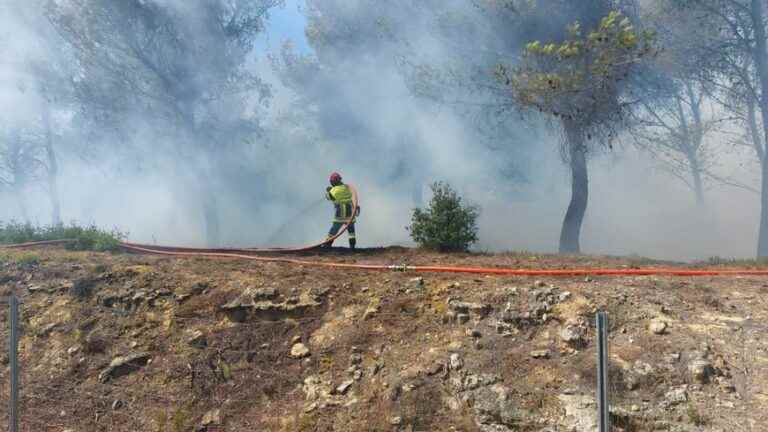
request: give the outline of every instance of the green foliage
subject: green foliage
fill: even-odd
[[[636,31],[630,20],[617,11],[612,11],[600,21],[598,27],[585,33],[578,21],[567,27],[567,35],[562,42],[551,42],[531,41],[524,49],[522,66],[513,69],[500,64],[495,71],[497,79],[511,90],[516,100],[521,104],[558,116],[587,123],[598,123],[603,120],[602,116],[610,116],[621,108],[616,99],[619,82],[625,79],[632,67],[654,52],[654,33],[647,31]]]
[[[31,253],[26,253],[19,256],[16,260],[16,262],[23,267],[33,267],[39,264],[40,260],[39,256],[35,254]]]
[[[768,266],[768,257],[759,257],[756,259],[740,259],[716,256],[714,257],[710,257],[706,262],[700,264],[705,264],[713,266],[729,266],[752,267],[764,267]]]
[[[110,230],[103,230],[94,225],[83,226],[73,223],[66,225],[37,226],[27,223],[21,223],[12,221],[8,223],[0,223],[0,244],[14,244],[40,241],[69,239],[73,241],[67,243],[66,247],[71,250],[113,251],[117,249],[121,241],[125,238],[126,234],[116,229]]]
[[[426,211],[418,208],[413,210],[411,221],[411,225],[407,228],[412,238],[420,247],[442,251],[467,251],[469,246],[477,241],[477,226],[476,222],[480,210],[475,206],[463,204],[461,198],[447,183],[437,182],[431,185],[433,196]]]

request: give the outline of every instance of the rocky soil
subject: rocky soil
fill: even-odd
[[[468,431],[497,432],[522,431],[596,431],[594,312],[607,310],[610,324],[610,383],[614,431],[768,431],[768,279],[758,277],[666,278],[656,277],[534,278],[337,270],[238,261],[80,253],[50,249],[0,253],[0,295],[17,294],[21,299],[22,431]],[[592,257],[569,258],[523,254],[489,255],[437,255],[402,249],[389,249],[353,255],[321,255],[315,259],[367,263],[408,264],[422,263],[557,268],[592,266],[631,267],[653,263],[638,260]],[[8,356],[0,354],[0,424],[7,422]],[[0,312],[1,337],[7,337],[7,312]]]

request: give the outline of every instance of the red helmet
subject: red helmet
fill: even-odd
[[[335,184],[341,182],[342,178],[340,174],[336,172],[334,172],[330,175],[329,180],[331,184]]]

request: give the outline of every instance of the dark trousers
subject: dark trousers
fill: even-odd
[[[349,237],[349,241],[350,247],[354,248],[356,245],[356,239],[355,224],[351,223],[347,228],[347,232]],[[334,222],[328,233],[328,238],[335,236],[344,225],[344,223],[338,222]],[[329,247],[333,242],[331,241],[327,243]]]

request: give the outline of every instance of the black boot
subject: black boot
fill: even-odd
[[[353,239],[349,239],[349,243],[350,249],[354,250],[356,246],[356,239],[352,238]]]

